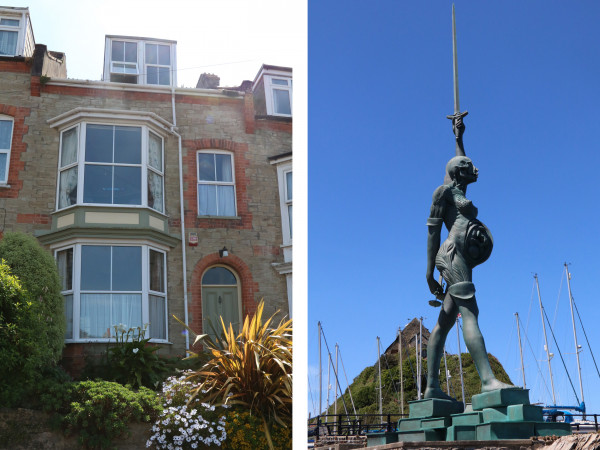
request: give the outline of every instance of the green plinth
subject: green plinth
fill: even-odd
[[[422,419],[401,419],[398,423],[398,430],[401,431],[417,431],[421,429],[421,423]]]
[[[482,411],[483,419],[483,423],[496,422],[501,422],[508,421],[507,407],[496,407],[494,408],[484,408]]]
[[[436,417],[438,418],[422,419],[421,422],[421,429],[425,429],[446,428],[452,424],[452,421],[450,417]]]
[[[483,422],[483,414],[479,410],[475,412],[467,412],[460,414],[456,414],[451,416],[452,421],[452,425],[478,425]]]
[[[426,430],[399,432],[397,433],[399,442],[411,442],[434,441],[445,441],[446,435],[446,429],[424,429]]]
[[[464,409],[463,403],[449,400],[435,399],[423,399],[425,400],[420,400],[409,402],[409,418],[423,418],[444,417],[448,417],[453,414],[462,413]]]
[[[507,407],[508,421],[524,421],[543,422],[543,408],[539,406],[533,405],[511,405]]]
[[[475,425],[451,425],[447,430],[446,440],[449,441],[476,440],[477,434]]]
[[[485,408],[490,408],[505,407],[511,405],[529,405],[529,389],[511,388],[501,389],[475,395],[472,398],[472,407],[474,411],[479,411]]]
[[[370,447],[392,443],[398,442],[398,432],[390,432],[388,433],[367,433],[367,446]]]
[[[572,435],[571,425],[567,423],[543,422],[539,422],[534,424],[535,430],[535,435],[538,436],[554,436],[552,435],[561,436]]]
[[[486,423],[476,426],[476,440],[493,440],[516,439],[527,439],[534,436],[534,422],[492,422],[490,423]]]

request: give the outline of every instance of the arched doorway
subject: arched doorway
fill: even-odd
[[[241,315],[242,317],[239,280],[235,273],[225,266],[214,266],[207,269],[202,277],[202,325],[203,333],[208,334],[214,339],[216,333],[220,333],[222,329],[221,322],[221,316],[227,328],[231,324],[235,332],[239,331],[241,324]]]

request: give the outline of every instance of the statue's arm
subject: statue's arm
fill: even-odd
[[[433,193],[433,198],[430,215],[427,221],[428,230],[427,249],[427,263],[426,278],[431,292],[436,298],[443,299],[443,291],[441,285],[434,279],[435,259],[440,246],[441,238],[441,232],[448,188],[447,186],[441,186]]]

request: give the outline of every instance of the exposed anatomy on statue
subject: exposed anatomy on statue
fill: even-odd
[[[453,399],[441,390],[438,375],[446,337],[453,326],[458,314],[462,315],[464,340],[477,368],[482,384],[482,392],[513,387],[496,379],[490,365],[483,337],[478,324],[478,309],[472,277],[473,268],[487,260],[492,252],[493,240],[490,230],[477,219],[478,209],[466,196],[467,186],[477,181],[479,173],[471,160],[465,155],[462,139],[465,127],[461,119],[467,114],[459,113],[451,116],[457,142],[456,155],[446,164],[446,182],[434,191],[430,214],[427,222],[428,228],[427,251],[427,269],[426,276],[430,291],[442,302],[440,314],[436,325],[431,333],[428,346],[428,369],[427,386],[424,394],[425,398]],[[434,276],[434,268],[438,269],[447,286],[446,293]],[[441,231],[444,224],[448,231],[448,236],[441,246]]]

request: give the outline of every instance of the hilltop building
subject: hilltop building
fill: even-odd
[[[32,234],[55,255],[62,280],[68,326],[63,360],[75,370],[81,369],[84,354],[114,338],[114,325],[149,327],[146,332],[165,354],[180,355],[192,344],[173,314],[199,333],[211,333],[209,322],[216,324],[220,316],[237,327],[263,298],[267,315],[278,311],[291,316],[292,256],[292,69],[263,64],[254,80],[232,88],[221,88],[217,76],[203,73],[196,88],[177,88],[177,42],[172,40],[114,35],[105,36],[104,71],[101,81],[67,79],[66,56],[35,42],[28,8],[0,7],[0,196],[1,231],[20,231]]]

